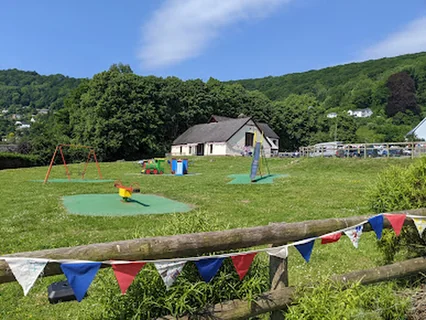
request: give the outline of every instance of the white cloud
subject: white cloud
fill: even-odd
[[[386,39],[364,50],[361,55],[361,59],[374,59],[384,57],[390,57],[399,55],[426,51],[426,16],[415,20],[410,23],[401,30],[388,36]]]
[[[151,18],[142,28],[142,44],[138,51],[138,57],[145,68],[156,68],[168,66],[200,55],[225,27],[242,20],[263,18],[272,13],[279,6],[292,0],[166,0],[164,4],[155,12]]]

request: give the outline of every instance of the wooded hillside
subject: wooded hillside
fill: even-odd
[[[241,115],[250,116],[258,121],[267,122],[280,137],[280,151],[295,151],[301,146],[322,142],[337,140],[348,143],[360,142],[364,143],[402,141],[410,130],[421,121],[426,112],[426,53],[411,55],[334,67],[297,74],[259,79],[251,79],[224,83],[211,78],[206,83],[199,79],[183,81],[175,77],[164,78],[135,75],[129,65],[115,64],[108,70],[95,75],[92,79],[73,79],[59,75],[41,76],[33,72],[23,72],[16,70],[0,71],[0,109],[10,109],[0,117],[0,132],[3,136],[16,134],[14,139],[26,144],[22,150],[29,150],[44,159],[48,158],[57,143],[93,144],[102,160],[137,159],[147,156],[157,156],[169,152],[172,141],[192,125],[205,122],[213,114],[234,117]],[[37,117],[30,129],[17,130],[11,119],[11,111],[19,109],[28,117],[40,108],[51,110],[48,115]],[[364,109],[371,108],[373,115],[358,118],[348,114],[348,110]],[[333,111],[335,118],[327,116]]]
[[[272,100],[283,100],[292,94],[313,94],[319,102],[324,103],[324,109],[339,108],[376,108],[384,107],[386,100],[385,87],[388,79],[392,74],[402,71],[408,71],[414,80],[416,85],[417,97],[419,105],[426,107],[426,53],[418,53],[390,58],[386,58],[358,63],[354,63],[305,72],[265,78],[230,81],[230,83],[239,83],[249,90],[258,90],[264,93]]]

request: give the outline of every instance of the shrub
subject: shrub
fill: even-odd
[[[313,287],[302,289],[296,293],[295,305],[291,306],[288,310],[285,316],[286,320],[295,320],[306,319],[306,320],[325,319],[404,319],[410,305],[410,300],[395,293],[396,286],[393,282],[377,285],[363,286],[358,283],[347,284],[335,283],[329,281],[325,281]]]
[[[28,167],[40,165],[40,161],[39,157],[32,155],[25,155],[17,153],[0,153],[0,170],[5,169],[11,169],[15,168]]]
[[[251,300],[269,288],[268,267],[267,259],[259,255],[254,261],[249,272],[241,282],[230,259],[225,259],[223,264],[218,273],[210,283],[203,282],[194,263],[188,262],[172,287],[167,291],[160,276],[153,265],[149,264],[145,266],[133,282],[126,294],[122,296],[118,289],[115,278],[111,273],[105,274],[100,285],[104,293],[101,294],[102,303],[105,308],[101,318],[106,319],[152,319],[167,315],[177,316],[184,314],[194,314],[205,306],[233,299],[242,299]],[[187,233],[191,232],[224,229],[224,226],[207,219],[203,212],[199,212],[194,216],[178,215],[174,216],[173,221],[164,227],[161,233],[166,234]]]
[[[374,185],[370,187],[368,194],[369,205],[375,213],[379,213],[420,208],[426,206],[426,158],[420,158],[409,166],[404,168],[393,166],[381,173]],[[424,255],[426,242],[419,236],[415,226],[403,227],[400,237],[396,237],[393,231],[388,230],[384,230],[382,239],[378,243],[379,248],[383,254],[383,263],[390,263],[398,257],[409,258],[421,255]]]

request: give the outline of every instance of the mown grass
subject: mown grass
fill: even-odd
[[[210,230],[265,225],[271,222],[289,222],[359,215],[370,212],[365,200],[367,185],[374,182],[377,174],[391,164],[405,166],[411,163],[409,159],[269,159],[269,165],[272,173],[290,174],[287,178],[276,179],[274,184],[252,185],[227,185],[227,175],[235,173],[248,173],[251,159],[239,157],[191,158],[189,170],[202,175],[184,177],[128,175],[139,173],[139,167],[131,162],[101,163],[104,179],[121,179],[124,183],[139,182],[143,193],[158,194],[179,201],[195,205],[196,209],[188,213],[179,213],[190,218],[202,214],[208,222]],[[112,183],[91,184],[50,183],[43,185],[29,180],[43,179],[47,167],[25,169],[0,171],[0,214],[2,221],[0,228],[0,254],[37,250],[168,234],[179,233],[178,229],[164,228],[175,219],[175,214],[163,215],[120,217],[93,217],[68,215],[60,202],[63,195],[95,193],[116,193]],[[80,303],[74,302],[50,305],[47,300],[47,285],[65,277],[61,276],[39,279],[27,297],[23,296],[21,288],[15,283],[0,285],[0,317],[10,319],[86,319],[100,315],[103,307],[101,303],[103,293],[102,276],[112,270],[102,270],[89,290],[89,297]],[[290,284],[294,285],[331,274],[372,267],[378,257],[374,234],[369,233],[362,236],[359,249],[355,249],[345,237],[338,243],[327,245],[315,244],[310,264],[306,264],[295,249],[290,250],[289,266],[290,270]],[[52,171],[52,178],[65,178],[64,167],[56,166]],[[82,164],[71,165],[72,175],[77,178],[82,169]],[[92,166],[88,169],[87,178],[96,178],[96,168]]]

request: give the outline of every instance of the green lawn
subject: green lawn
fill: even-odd
[[[411,159],[270,159],[269,164],[272,173],[290,175],[286,177],[275,179],[273,184],[239,185],[226,184],[231,180],[228,175],[242,173],[249,174],[251,159],[239,157],[190,158],[189,172],[202,174],[185,177],[131,175],[139,171],[138,166],[131,162],[101,163],[104,179],[121,179],[124,183],[139,182],[142,193],[155,194],[196,206],[193,211],[175,214],[191,216],[202,214],[209,224],[209,230],[264,225],[273,222],[289,222],[359,215],[370,212],[365,200],[367,186],[374,182],[378,173],[390,165],[409,165]],[[174,214],[113,217],[80,216],[67,214],[61,203],[61,196],[94,193],[117,193],[112,183],[83,184],[57,183],[44,184],[30,181],[43,179],[47,167],[14,170],[0,170],[0,214],[2,219],[1,228],[0,254],[37,250],[168,234],[171,228],[164,228],[174,220]],[[112,270],[102,270],[89,290],[90,296],[79,303],[74,302],[50,305],[47,300],[47,285],[65,277],[57,276],[38,280],[28,296],[24,298],[20,286],[15,283],[0,285],[0,318],[15,319],[87,319],[100,313],[102,298],[102,275]],[[295,284],[327,274],[340,273],[374,266],[378,256],[373,233],[363,234],[358,251],[354,248],[344,236],[338,243],[322,246],[316,242],[310,263],[306,264],[295,249],[290,250],[290,284]],[[52,178],[65,178],[64,167],[57,166],[52,169]],[[89,180],[97,177],[96,168],[91,164],[86,175]],[[82,165],[71,165],[71,172],[75,179],[82,169]]]

